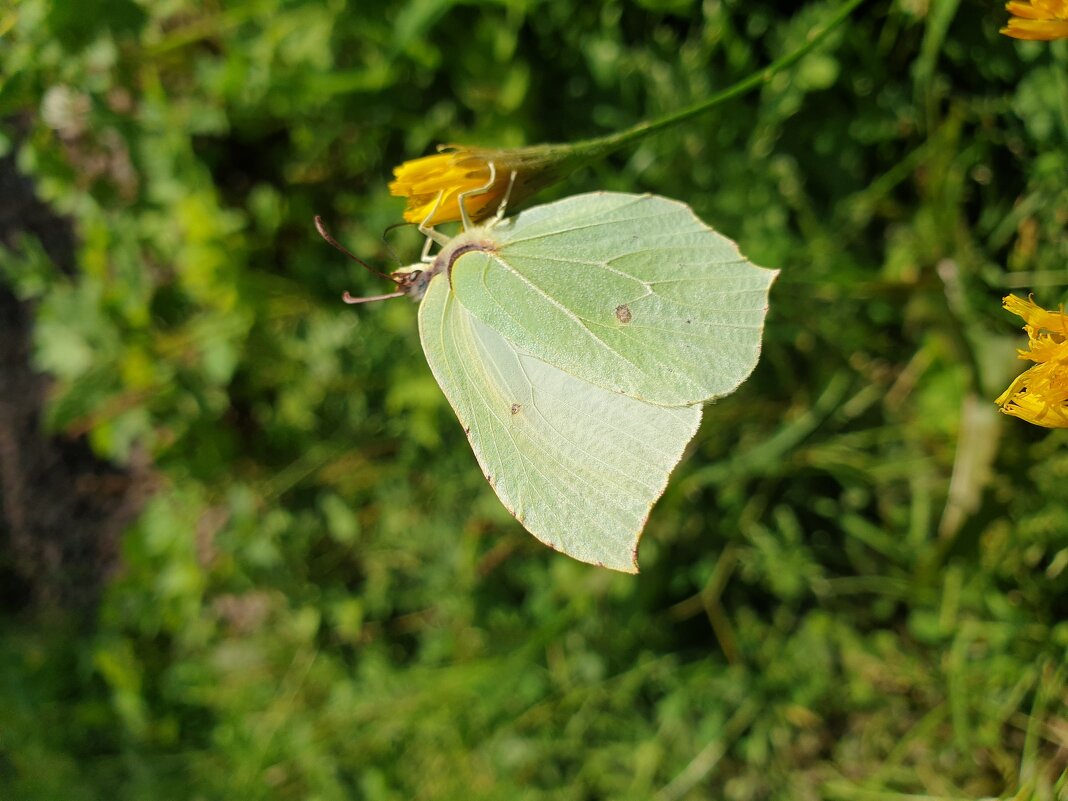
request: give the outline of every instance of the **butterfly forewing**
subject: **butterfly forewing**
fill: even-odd
[[[432,279],[419,311],[420,336],[430,367],[468,435],[477,460],[503,504],[538,540],[579,560],[635,573],[637,544],[652,505],[662,494],[669,475],[698,428],[701,412],[697,407],[671,408],[650,404],[596,385],[519,350],[513,343],[469,312],[456,298],[444,274]]]
[[[593,192],[526,211],[483,232],[487,248],[464,253],[452,263],[450,278],[455,295],[470,313],[524,351],[570,374],[609,390],[658,405],[679,406],[704,402],[731,392],[749,375],[758,360],[769,287],[777,272],[754,266],[740,255],[736,245],[701,222],[685,204],[659,197]]]

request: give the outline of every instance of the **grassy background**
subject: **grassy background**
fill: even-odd
[[[381,283],[319,241],[310,220],[321,213],[350,248],[377,265],[394,263],[380,233],[401,214],[385,187],[393,165],[451,140],[492,146],[569,140],[613,130],[702,98],[795,48],[836,4],[651,0],[633,2],[242,0],[25,0],[0,8],[0,144],[48,207],[72,226],[75,248],[67,266],[29,228],[0,251],[0,280],[33,314],[32,364],[52,382],[40,424],[56,442],[83,443],[144,487],[135,521],[96,565],[70,558],[49,572],[18,556],[10,499],[1,516],[0,799],[123,799],[734,799],[1064,798],[1068,792],[1068,453],[1066,436],[998,415],[991,401],[1019,369],[1020,322],[999,309],[1010,289],[1051,307],[1065,301],[1068,248],[1068,43],[1018,43],[997,34],[1007,15],[993,1],[873,0],[794,69],[752,94],[570,179],[555,196],[593,189],[656,192],[685,201],[759,264],[778,268],[762,364],[737,394],[714,405],[645,532],[638,578],[600,571],[547,551],[510,519],[484,481],[418,347],[414,305],[399,301],[353,310],[337,302],[342,291],[383,292]],[[404,261],[415,260],[419,240],[409,228],[389,236]]]

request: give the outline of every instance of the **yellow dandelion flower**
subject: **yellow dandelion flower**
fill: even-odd
[[[1019,351],[1019,358],[1035,362],[1035,365],[1019,376],[995,402],[1001,407],[1001,411],[1037,425],[1053,428],[1068,428],[1068,314],[1044,310],[1032,301],[1010,295],[1003,298],[1003,305],[1009,311],[1023,318],[1029,341],[1029,349]]]
[[[470,148],[457,145],[440,146],[438,154],[406,161],[394,169],[394,180],[389,184],[390,194],[407,198],[407,204],[403,216],[406,221],[434,225],[461,220],[460,195],[471,192],[463,202],[469,217],[474,221],[492,216],[506,199],[511,204],[519,203],[537,191],[560,180],[575,169],[616,148],[598,140],[568,145],[544,145],[507,149]],[[492,175],[494,179],[492,185],[487,185]]]
[[[461,148],[407,161],[394,169],[395,180],[389,184],[391,194],[408,198],[403,218],[410,222],[432,225],[460,219],[459,197],[462,193],[480,189],[485,186],[490,176],[488,161],[472,151]],[[486,192],[471,197],[465,201],[467,210],[472,219],[483,217],[488,209],[491,214],[506,190],[510,174],[500,171],[494,183]],[[433,219],[428,218],[433,210]]]
[[[1000,33],[1014,38],[1028,40],[1051,40],[1068,38],[1068,0],[1013,0],[1007,3],[1006,8],[1013,16],[1008,22],[1007,26],[1001,29]]]

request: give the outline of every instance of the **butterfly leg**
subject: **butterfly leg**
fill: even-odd
[[[496,169],[493,161],[489,161],[490,176],[488,181],[484,186],[458,194],[458,201],[464,230],[470,230],[473,226],[472,221],[466,209],[465,201],[468,197],[486,193],[492,188],[496,181]]]
[[[433,257],[430,256],[429,250],[435,242],[440,245],[444,245],[449,241],[449,237],[437,231],[429,224],[437,212],[441,204],[444,194],[444,190],[440,190],[434,204],[431,210],[418,227],[419,232],[424,235],[426,239],[421,257],[421,262],[425,263],[429,263],[433,261]]]
[[[510,176],[508,186],[503,199],[498,208],[494,217],[494,224],[498,223],[504,218],[506,210],[517,175],[517,171],[512,169]]]
[[[430,249],[434,243],[434,239],[427,235],[420,259],[421,263],[432,263],[436,257],[430,254]]]

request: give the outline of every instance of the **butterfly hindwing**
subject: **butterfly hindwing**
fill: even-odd
[[[701,415],[700,407],[669,408],[652,404],[600,387],[524,352],[458,302],[444,273],[431,280],[419,312],[420,335],[429,366],[464,427],[479,463],[503,504],[540,541],[577,559],[627,572],[637,572],[637,542],[652,506],[663,492],[669,475],[697,430]]]

